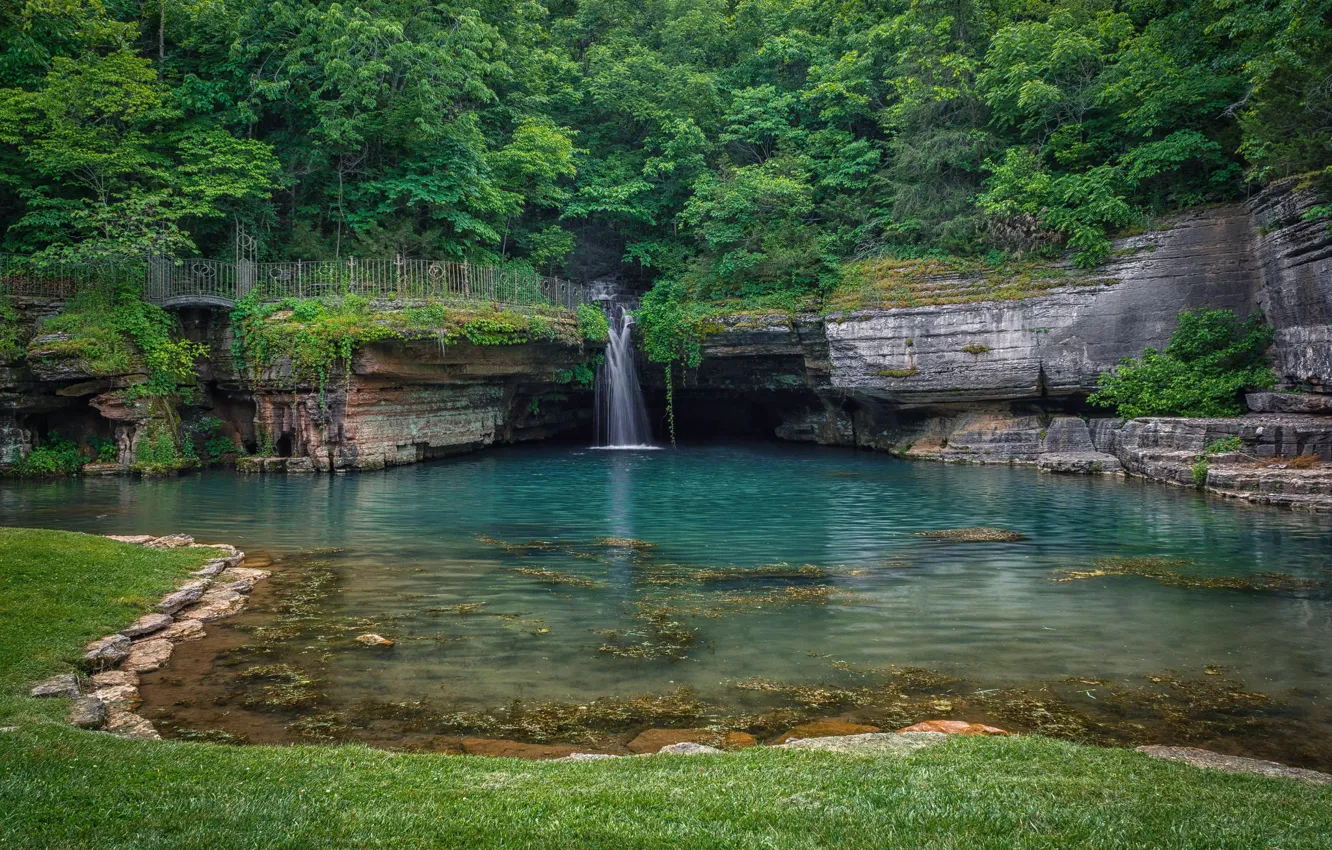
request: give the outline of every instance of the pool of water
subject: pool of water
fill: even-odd
[[[939,716],[992,721],[1008,728],[1110,743],[1192,743],[1327,768],[1332,761],[1332,528],[1328,517],[1257,507],[1142,481],[1043,475],[1028,469],[911,463],[871,454],[779,444],[735,444],[649,452],[615,452],[548,447],[499,449],[446,461],[353,476],[253,477],[214,472],[167,480],[96,479],[0,485],[3,523],[108,533],[187,533],[274,555],[278,573],[244,616],[210,628],[211,638],[181,647],[168,670],[145,678],[146,711],[175,732],[261,740],[346,739],[425,748],[454,734],[615,745],[643,727],[708,724],[768,735],[810,718],[839,717],[881,727]],[[955,542],[918,533],[976,526],[1005,528],[1024,536],[1016,542]],[[395,640],[393,648],[366,648],[353,639],[369,631]]]

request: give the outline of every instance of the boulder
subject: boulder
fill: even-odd
[[[197,581],[186,584],[176,591],[163,598],[156,606],[160,612],[167,614],[174,614],[181,609],[198,601],[209,584],[205,578]]]
[[[120,634],[114,634],[86,644],[85,650],[84,661],[90,669],[99,670],[115,666],[128,657],[130,648],[130,638]]]
[[[77,677],[72,673],[55,675],[40,682],[30,690],[30,695],[34,697],[54,697],[75,698],[79,696],[79,685]]]
[[[900,729],[899,733],[930,732],[937,732],[945,734],[968,735],[993,735],[1006,736],[1012,734],[1005,730],[988,725],[957,720],[927,720]]]
[[[709,746],[692,742],[686,741],[664,746],[658,750],[658,754],[681,755],[695,755],[720,754],[722,750]]]
[[[214,559],[205,563],[203,567],[198,570],[191,573],[191,575],[202,577],[210,578],[215,576],[227,568],[228,564],[226,559]]]
[[[357,642],[367,646],[379,646],[386,647],[394,645],[394,641],[377,634],[371,633],[359,635],[355,639]]]
[[[124,666],[129,670],[136,672],[147,672],[159,669],[166,664],[170,657],[174,646],[171,641],[161,638],[151,638],[147,640],[136,642],[131,645],[129,654]]]
[[[796,739],[776,746],[780,749],[807,750],[871,756],[890,755],[907,755],[919,749],[941,743],[948,737],[944,734],[935,732],[905,732],[901,733],[871,733],[842,736]]]
[[[106,535],[107,538],[118,542],[141,545],[149,542],[155,539],[153,535]]]
[[[179,613],[178,618],[182,620],[211,621],[236,614],[244,609],[246,599],[244,595],[231,590],[215,589],[203,594],[195,604]]]
[[[578,752],[555,759],[553,761],[562,762],[569,762],[592,761],[621,758],[621,756],[605,753],[587,753]]]
[[[161,630],[172,624],[173,618],[169,614],[157,613],[151,613],[141,617],[119,633],[131,638],[138,638]]]
[[[73,702],[67,716],[68,723],[81,728],[101,728],[108,720],[108,709],[101,699],[94,695],[80,697]]]
[[[1236,773],[1246,773],[1296,779],[1322,784],[1332,783],[1332,775],[1307,769],[1290,767],[1276,762],[1222,754],[1199,748],[1151,745],[1136,747],[1137,751],[1154,758],[1181,762],[1197,767]]]
[[[877,727],[837,720],[820,720],[801,724],[774,739],[774,743],[781,743],[794,739],[817,738],[855,735],[869,733],[877,733],[881,730]]]
[[[185,535],[169,535],[148,540],[144,545],[150,548],[159,549],[171,549],[187,547],[194,543],[193,537]]]

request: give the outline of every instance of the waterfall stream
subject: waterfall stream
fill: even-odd
[[[596,443],[598,447],[614,449],[651,448],[651,435],[642,391],[637,377],[632,339],[633,318],[622,304],[611,301],[607,308],[610,331],[603,365],[598,368],[595,389],[595,411]]]

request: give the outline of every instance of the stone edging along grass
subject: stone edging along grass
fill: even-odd
[[[107,535],[108,539],[154,549],[203,548],[220,551],[223,556],[209,560],[192,575],[194,579],[158,600],[154,612],[142,616],[118,632],[87,643],[83,659],[91,675],[87,692],[75,673],[60,674],[39,682],[29,693],[36,697],[66,697],[74,699],[67,720],[78,727],[103,730],[124,737],[138,739],[157,739],[161,737],[150,721],[135,712],[140,702],[138,689],[139,674],[159,669],[167,663],[177,643],[200,639],[205,635],[204,623],[241,613],[256,582],[270,577],[267,570],[240,567],[246,554],[230,544],[199,544],[186,534],[157,537],[150,535],[121,536]]]

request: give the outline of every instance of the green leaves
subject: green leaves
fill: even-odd
[[[1265,352],[1272,339],[1272,330],[1257,312],[1242,322],[1229,310],[1183,311],[1164,354],[1148,348],[1141,359],[1125,359],[1115,371],[1102,373],[1098,391],[1088,398],[1091,403],[1114,409],[1122,417],[1163,416],[1216,417],[1241,415],[1245,409],[1239,395],[1246,389],[1271,388],[1276,379],[1266,362]]]

